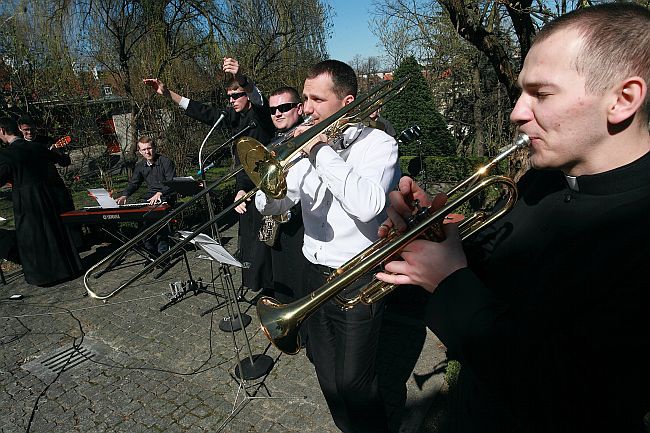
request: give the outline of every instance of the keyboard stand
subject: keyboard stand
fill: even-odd
[[[122,244],[126,243],[129,239],[119,231],[119,226],[114,230],[107,228],[107,225],[100,225],[100,230]],[[143,258],[147,264],[152,262],[157,258],[141,245],[136,244],[128,251],[133,251]],[[94,274],[94,278],[97,279],[106,273],[111,271],[123,261],[125,256],[128,252],[127,250],[123,255],[119,256],[114,259],[103,269]],[[170,260],[170,262],[163,266],[161,266],[161,270],[152,278],[157,279],[174,266],[180,259],[174,260]]]

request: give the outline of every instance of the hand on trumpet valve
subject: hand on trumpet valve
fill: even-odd
[[[433,242],[422,239],[417,239],[406,245],[395,259],[384,264],[384,271],[376,274],[376,278],[387,283],[401,285],[419,285],[432,294],[440,282],[456,271],[467,266],[466,258],[461,243],[457,224],[444,224],[443,229],[446,239],[441,242]]]
[[[326,134],[322,133],[318,135],[301,149],[301,151],[305,156],[309,156],[310,153],[313,147],[321,143],[328,143],[328,138]],[[295,128],[293,136],[296,137],[300,135],[313,126],[313,123],[309,123],[301,124]]]

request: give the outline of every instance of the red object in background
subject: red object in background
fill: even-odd
[[[107,152],[111,154],[116,153],[120,153],[121,151],[121,149],[119,144],[117,141],[113,141],[107,144]]]
[[[117,139],[114,122],[112,118],[108,118],[104,120],[97,118],[96,122],[100,129],[103,138],[106,145],[106,149],[107,153],[111,154],[116,153],[120,153],[121,149],[120,145]]]
[[[71,142],[71,137],[69,136],[64,136],[55,142],[52,146],[54,148],[60,148],[64,147]]]

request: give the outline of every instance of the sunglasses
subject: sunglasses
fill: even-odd
[[[228,98],[231,99],[236,100],[242,97],[247,95],[246,92],[240,92],[238,93],[233,93],[228,95]]]
[[[271,114],[275,114],[277,109],[281,112],[279,113],[284,113],[289,111],[299,105],[299,103],[295,102],[290,102],[292,103],[287,103],[281,104],[277,106],[271,106],[269,107],[271,112]]]

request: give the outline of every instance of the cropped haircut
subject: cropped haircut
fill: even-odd
[[[156,149],[156,144],[154,139],[152,137],[148,136],[142,136],[138,139],[137,144],[143,143],[141,144],[150,144],[152,148]]]
[[[235,90],[239,88],[243,88],[239,82],[235,79],[231,79],[225,86],[226,90]]]
[[[560,30],[577,30],[582,39],[582,48],[574,60],[576,69],[586,80],[586,90],[591,93],[603,93],[618,81],[634,76],[640,76],[650,87],[650,9],[631,3],[608,3],[579,9],[559,17],[544,27],[535,38],[534,44],[543,41]],[[640,111],[646,120],[650,111],[650,92],[648,92]]]
[[[9,117],[0,117],[0,128],[4,129],[6,134],[15,135],[19,135],[19,129],[18,124],[13,118]]]
[[[17,120],[18,125],[24,125],[35,126],[35,122],[33,118],[31,116],[27,115],[23,115]]]
[[[276,96],[284,94],[289,94],[291,97],[291,102],[299,103],[303,101],[298,90],[293,87],[287,86],[282,87],[278,88],[271,93],[268,97]]]
[[[358,90],[357,79],[355,72],[349,65],[340,61],[331,59],[320,62],[310,68],[307,79],[313,79],[321,75],[326,74],[331,77],[333,84],[333,91],[339,99],[344,99],[347,95],[351,95],[356,98]]]

